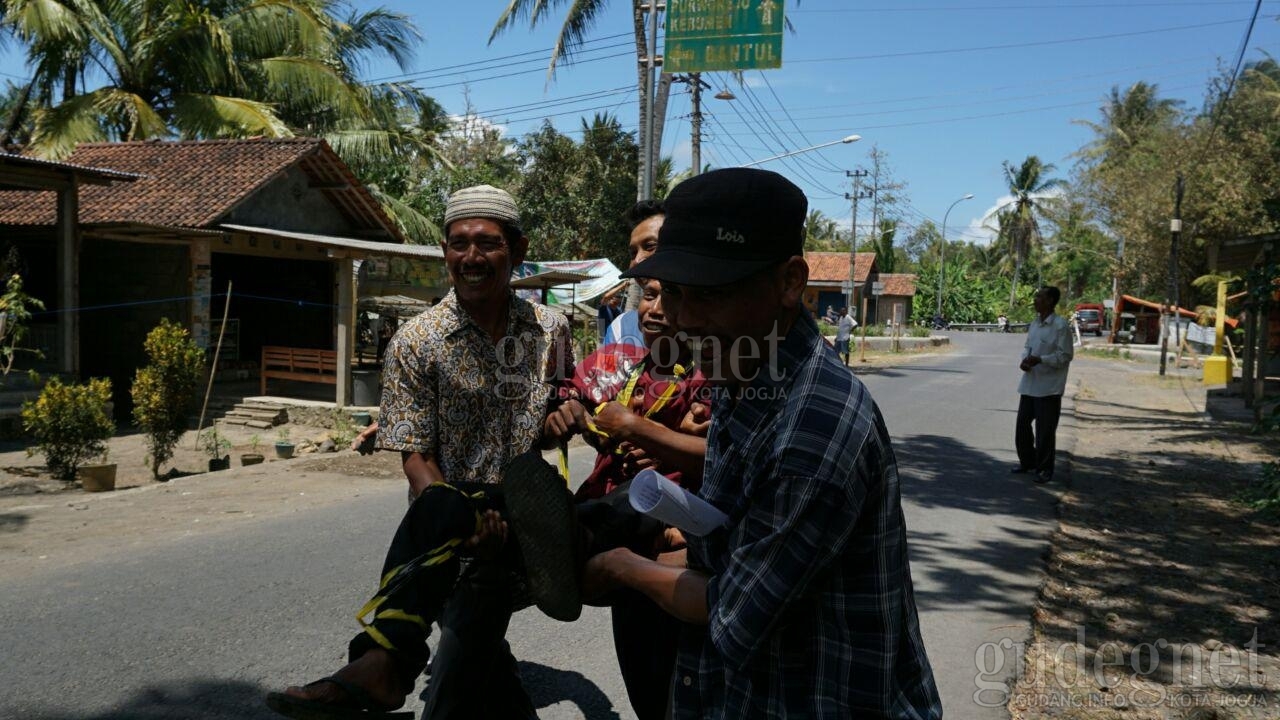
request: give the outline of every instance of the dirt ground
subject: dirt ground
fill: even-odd
[[[1160,378],[1155,365],[1084,357],[1071,365],[1079,384],[1075,405],[1076,438],[1068,487],[1059,507],[1060,527],[1053,537],[1046,578],[1033,613],[1033,635],[1007,706],[1015,720],[1048,718],[1175,719],[1280,718],[1280,519],[1239,502],[1248,485],[1259,477],[1263,463],[1280,458],[1280,438],[1248,435],[1248,427],[1206,419],[1204,390],[1195,371]]]
[[[0,445],[0,496],[83,494],[78,482],[68,483],[52,478],[47,472],[42,454],[29,455],[21,442],[9,441]],[[241,466],[240,454],[261,453],[269,463],[275,460],[274,444],[284,431],[297,446],[296,451],[303,455],[318,452],[325,440],[336,436],[332,429],[287,423],[270,430],[257,430],[238,425],[218,424],[218,432],[232,445],[222,453],[231,457],[233,466]],[[117,464],[116,489],[120,490],[155,484],[144,437],[141,433],[125,431],[108,441],[108,461]],[[161,466],[161,475],[170,478],[206,473],[211,455],[198,447],[196,431],[188,431],[177,445],[172,459]],[[336,438],[348,442],[353,433],[349,432]]]

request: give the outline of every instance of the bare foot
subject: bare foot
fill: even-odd
[[[334,676],[364,690],[372,701],[382,709],[388,711],[398,709],[404,705],[406,696],[412,691],[412,687],[406,689],[401,686],[395,662],[391,655],[384,649],[377,648],[367,652],[335,673]],[[305,686],[293,686],[286,688],[285,695],[326,703],[345,704],[352,700],[349,693],[339,685],[332,682],[319,681]]]

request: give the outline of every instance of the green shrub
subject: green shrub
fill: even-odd
[[[115,433],[115,425],[107,410],[111,397],[111,384],[109,379],[92,379],[86,384],[64,384],[56,377],[49,380],[36,400],[24,402],[21,413],[23,429],[35,439],[35,447],[28,452],[40,451],[45,457],[48,469],[56,478],[66,481],[74,481],[77,467],[86,461],[104,455],[107,441]]]
[[[932,336],[932,331],[930,327],[922,325],[913,325],[908,330],[909,336],[919,338]]]
[[[153,477],[160,479],[159,467],[172,458],[174,449],[188,426],[188,420],[204,370],[204,352],[190,339],[184,327],[164,319],[148,334],[144,346],[150,363],[137,371],[131,390],[134,403],[133,419],[146,436]]]

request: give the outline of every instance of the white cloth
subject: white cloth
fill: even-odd
[[[857,326],[857,322],[849,313],[840,318],[837,329],[836,341],[839,342],[849,341],[854,328]]]
[[[1040,363],[1023,373],[1018,388],[1020,394],[1035,397],[1045,397],[1064,394],[1069,364],[1073,358],[1073,346],[1070,326],[1066,319],[1056,314],[1050,314],[1045,320],[1036,318],[1029,324],[1027,337],[1021,357],[1036,356],[1040,358]]]

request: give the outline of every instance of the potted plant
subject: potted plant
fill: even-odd
[[[241,454],[240,458],[243,466],[255,465],[264,462],[264,457],[259,451],[259,447],[261,442],[261,438],[257,433],[250,437],[250,452]]]
[[[275,445],[276,456],[281,459],[292,458],[295,446],[289,437],[289,429],[283,426],[279,431]]]
[[[115,425],[108,411],[111,397],[111,382],[105,378],[91,379],[86,384],[65,384],[55,376],[49,380],[36,400],[24,402],[21,414],[23,430],[35,438],[35,445],[27,450],[29,454],[40,452],[45,456],[48,469],[55,478],[69,482],[76,480],[76,469],[86,461],[103,456],[107,448],[106,441],[114,434]]]
[[[117,464],[109,462],[109,447],[101,453],[101,462],[95,463],[85,463],[78,466],[77,471],[77,477],[80,481],[83,488],[86,492],[95,492],[112,491],[115,487]]]
[[[208,466],[209,473],[230,468],[230,455],[224,455],[225,451],[230,449],[232,443],[219,433],[216,424],[200,434],[200,447],[210,455]]]

